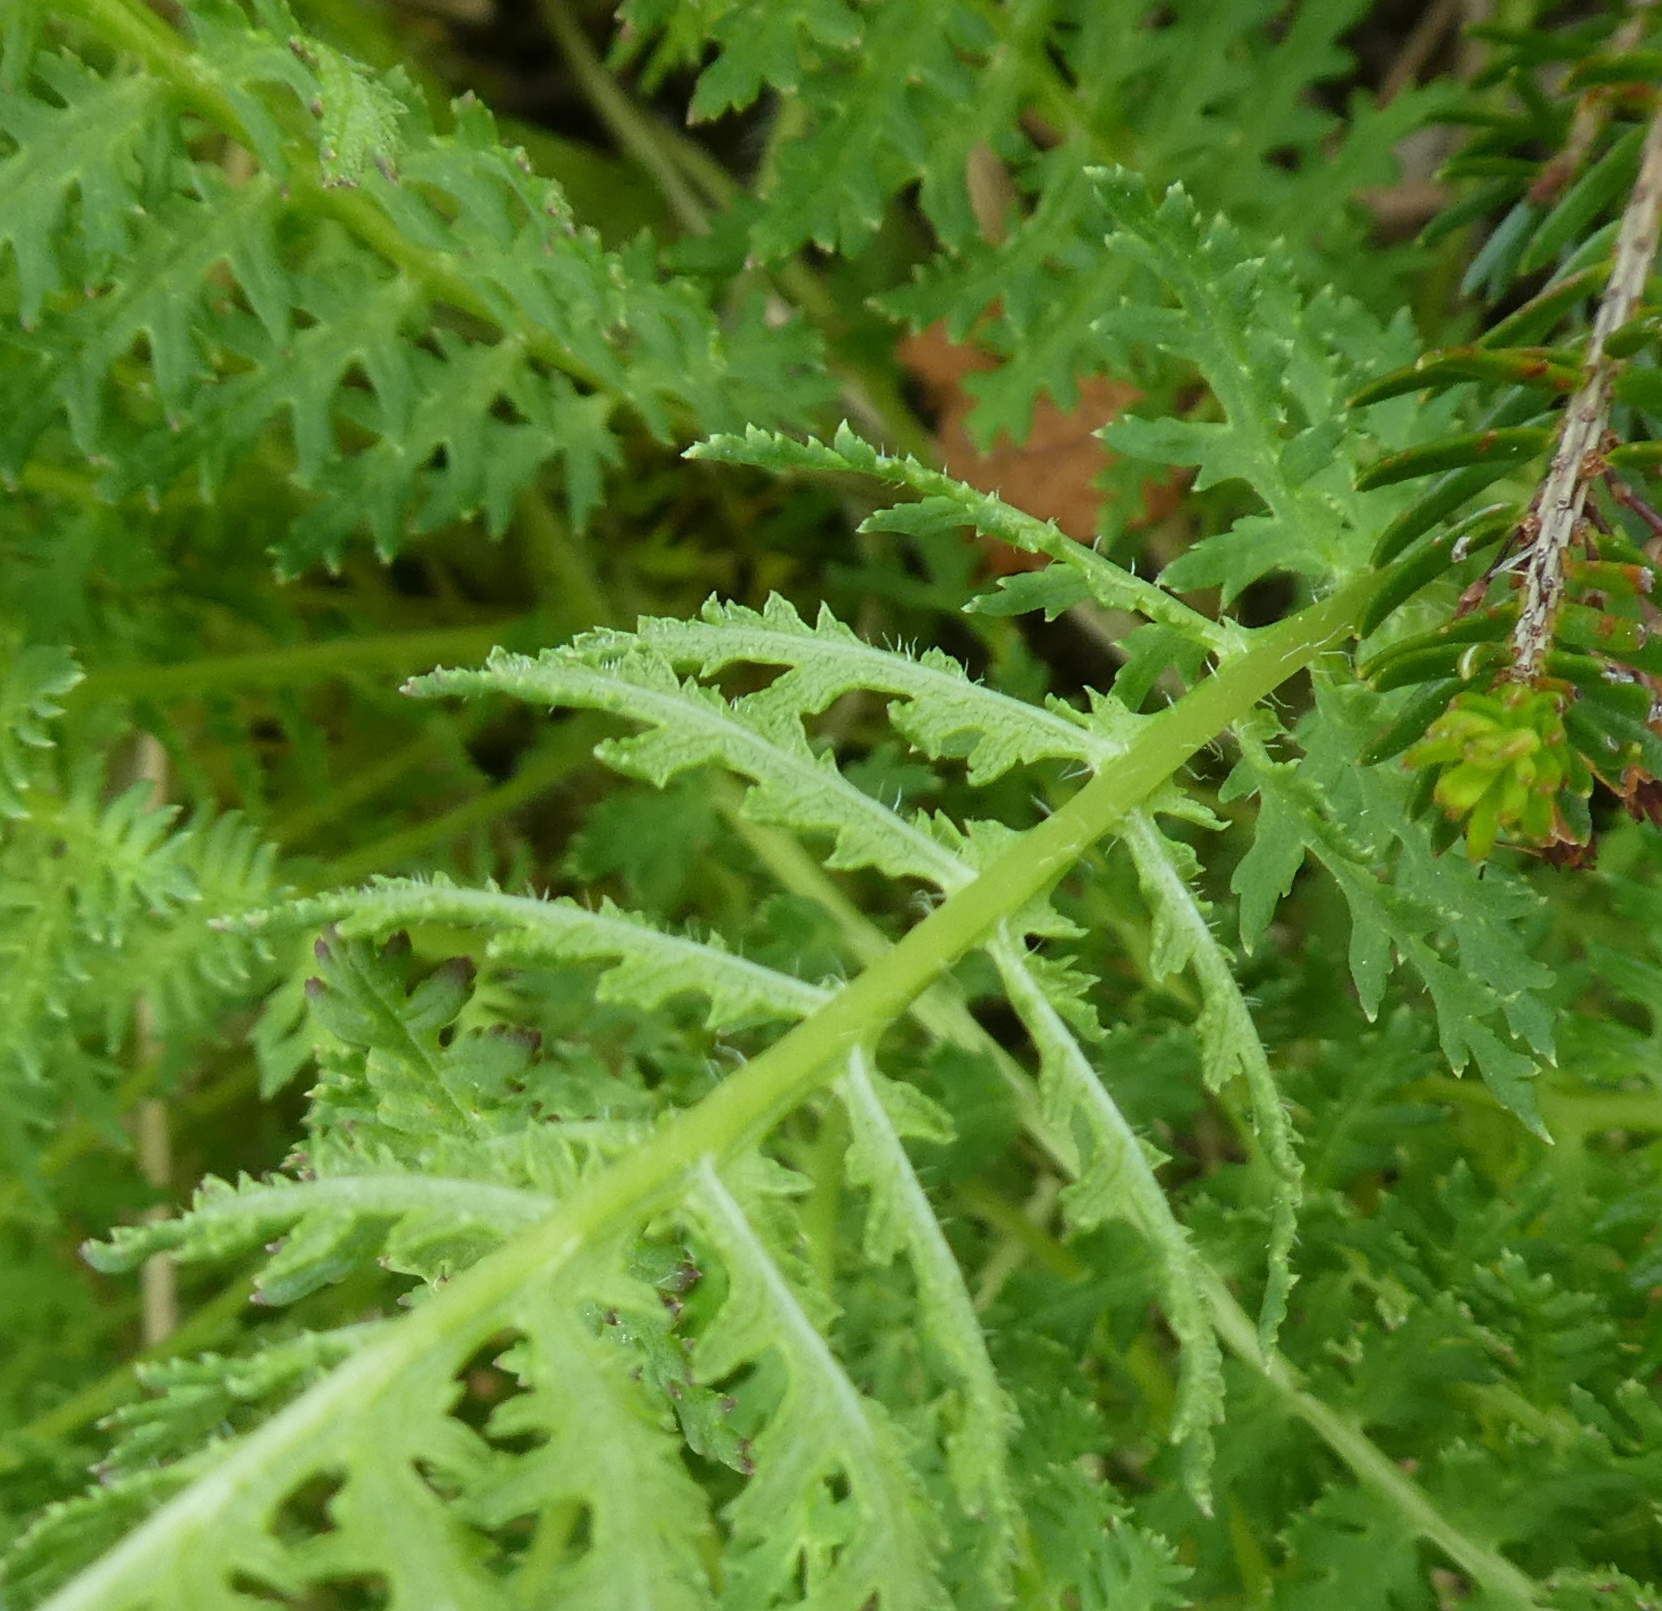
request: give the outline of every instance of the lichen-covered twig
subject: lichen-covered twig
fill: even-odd
[[[1591,333],[1586,378],[1566,407],[1548,474],[1538,494],[1530,524],[1539,524],[1530,538],[1522,572],[1524,597],[1512,638],[1512,677],[1520,682],[1535,681],[1552,646],[1554,624],[1564,588],[1564,561],[1579,525],[1589,486],[1602,469],[1598,456],[1608,424],[1617,364],[1603,351],[1608,336],[1631,317],[1656,254],[1662,217],[1662,112],[1654,114],[1643,148],[1639,173],[1622,218],[1609,281]]]
[[[1613,103],[1607,88],[1593,85],[1580,98],[1563,148],[1554,159],[1546,164],[1530,189],[1528,199],[1537,205],[1546,206],[1556,202],[1582,169],[1609,119]],[[1608,48],[1611,54],[1618,55],[1634,50],[1642,43],[1647,20],[1646,13],[1655,4],[1655,0],[1634,0],[1633,13],[1613,35]]]

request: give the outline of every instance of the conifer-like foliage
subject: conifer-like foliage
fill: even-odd
[[[0,15],[0,963],[2,1605],[56,1611],[530,1611],[534,1608],[1582,1611],[1662,1605],[1659,1207],[1662,1203],[1662,726],[1655,590],[1662,29],[1649,6],[1506,5],[1464,36],[1439,6],[1409,31],[1364,1],[740,0],[354,5],[337,0],[15,0]],[[1049,475],[1092,509],[1093,532],[1035,515],[1023,492],[1056,429],[1073,434]],[[944,402],[922,351],[960,366]]]

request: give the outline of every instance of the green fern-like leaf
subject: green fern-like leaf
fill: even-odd
[[[734,1542],[729,1591],[751,1604],[787,1603],[805,1582],[810,1594],[827,1605],[855,1608],[876,1594],[918,1611],[944,1604],[936,1575],[930,1517],[908,1468],[897,1430],[886,1412],[857,1391],[737,1200],[713,1171],[704,1172],[696,1200],[700,1225],[730,1271],[732,1293],[702,1343],[696,1363],[704,1375],[719,1379],[741,1363],[777,1354],[785,1377],[767,1430],[755,1443],[757,1474],[730,1511]],[[825,1485],[838,1478],[847,1487],[846,1499],[832,1500]]]
[[[498,653],[479,671],[439,671],[413,682],[407,690],[427,697],[497,690],[544,705],[555,703],[606,710],[649,724],[646,734],[607,742],[601,752],[609,763],[660,785],[690,768],[718,762],[755,781],[746,806],[757,820],[828,832],[834,839],[831,866],[872,866],[892,876],[916,876],[944,889],[959,887],[972,875],[930,831],[926,820],[906,821],[857,789],[827,760],[815,756],[796,717],[762,695],[730,704],[712,689],[679,679],[665,659],[640,649],[597,665],[572,652],[554,650],[535,658]]]
[[[64,287],[72,273],[88,284],[130,247],[124,216],[145,197],[132,183],[130,164],[154,119],[167,103],[165,87],[138,74],[105,80],[69,54],[41,54],[31,64],[52,99],[9,93],[0,128],[12,144],[14,155],[0,170],[0,197],[5,203],[4,241],[17,262],[19,317],[26,327],[35,325],[48,295]],[[78,197],[78,235],[66,240],[70,197]]]
[[[32,644],[16,653],[0,686],[0,815],[15,818],[29,814],[25,796],[33,779],[30,752],[52,747],[50,723],[62,712],[61,698],[81,680],[82,672],[72,656],[64,649]]]
[[[1162,1295],[1169,1322],[1184,1345],[1182,1379],[1170,1437],[1185,1448],[1185,1478],[1198,1505],[1209,1510],[1212,1428],[1224,1409],[1221,1356],[1212,1328],[1202,1266],[1187,1232],[1175,1218],[1153,1170],[1156,1160],[1125,1119],[1042,980],[1016,946],[1006,939],[992,951],[1011,1001],[1040,1054],[1039,1078],[1049,1142],[1075,1179],[1064,1197],[1072,1220],[1085,1228],[1119,1216],[1130,1220],[1156,1250],[1163,1266]]]
[[[1349,573],[1364,564],[1369,536],[1394,510],[1389,504],[1363,502],[1339,456],[1350,353],[1407,345],[1406,327],[1383,330],[1361,310],[1322,293],[1301,299],[1295,273],[1250,251],[1231,223],[1205,219],[1188,195],[1175,187],[1156,204],[1138,176],[1106,171],[1093,177],[1115,229],[1109,248],[1130,255],[1175,305],[1152,305],[1134,296],[1103,317],[1099,327],[1112,349],[1127,341],[1153,341],[1166,353],[1194,364],[1215,396],[1223,420],[1121,418],[1104,433],[1111,445],[1133,457],[1196,467],[1196,489],[1222,482],[1244,481],[1262,502],[1262,512],[1244,515],[1231,529],[1197,544],[1165,570],[1164,581],[1177,589],[1221,584],[1228,598],[1272,569],[1321,578]],[[1400,429],[1405,417],[1401,411],[1376,423],[1383,432]]]
[[[912,657],[871,646],[824,608],[811,627],[777,594],[759,611],[709,599],[696,622],[659,618],[640,621],[633,636],[677,665],[709,676],[736,662],[789,667],[787,673],[769,685],[768,701],[809,714],[822,712],[844,693],[861,688],[895,696],[888,713],[898,732],[919,751],[934,758],[962,757],[972,785],[985,785],[1015,768],[1050,759],[1068,759],[1100,766],[1119,753],[1132,723],[1110,700],[1101,699],[1088,719],[1056,698],[1035,709],[971,681],[958,661],[934,648]],[[575,648],[599,661],[617,654],[627,635],[601,632],[581,638]]]
[[[1364,1009],[1371,1016],[1379,1010],[1393,958],[1399,956],[1421,977],[1431,997],[1445,1054],[1456,1070],[1474,1061],[1500,1100],[1538,1131],[1542,1126],[1530,1088],[1541,1064],[1553,1056],[1553,1017],[1539,993],[1550,977],[1507,926],[1527,908],[1528,894],[1503,876],[1480,879],[1477,870],[1436,856],[1424,827],[1410,815],[1407,781],[1383,776],[1376,770],[1360,773],[1333,747],[1296,772],[1272,761],[1254,742],[1234,785],[1258,786],[1263,807],[1256,841],[1232,880],[1241,900],[1242,935],[1256,943],[1307,853],[1315,854],[1339,884],[1353,913],[1349,967]],[[1356,696],[1335,690],[1323,701],[1330,721],[1360,733]],[[1348,795],[1361,791],[1365,816],[1323,800],[1326,790]],[[1383,883],[1375,870],[1381,856],[1391,856],[1399,872],[1395,884]],[[1342,823],[1367,820],[1370,836],[1359,841]],[[1458,961],[1445,955],[1445,937],[1453,940]]]
[[[837,1088],[854,1132],[848,1162],[850,1178],[870,1192],[865,1248],[877,1262],[886,1262],[904,1249],[919,1290],[921,1319],[932,1347],[945,1362],[958,1392],[947,1437],[949,1467],[963,1507],[986,1528],[976,1556],[994,1586],[1007,1582],[1016,1553],[1017,1502],[1007,1472],[1009,1441],[1018,1431],[1014,1410],[996,1375],[953,1253],[904,1150],[903,1134],[943,1141],[949,1133],[941,1115],[929,1111],[912,1088],[882,1079],[860,1053],[853,1056]]]
[[[919,494],[922,501],[878,512],[863,523],[864,529],[899,531],[936,538],[966,525],[1020,549],[1044,555],[1076,572],[1081,593],[1105,607],[1132,610],[1170,626],[1216,651],[1239,646],[1238,628],[1211,620],[1159,587],[1136,576],[1062,534],[1058,528],[911,459],[882,454],[860,439],[845,423],[830,444],[803,442],[750,426],[742,438],[719,436],[690,448],[687,457],[754,466],[775,471],[858,472]]]
[[[247,914],[234,925],[240,929],[307,927],[334,922],[344,935],[386,934],[423,922],[487,929],[489,955],[524,960],[543,958],[609,963],[599,987],[600,998],[654,1008],[682,993],[699,993],[708,999],[706,1022],[710,1028],[727,1028],[760,1020],[797,1019],[825,1002],[827,990],[732,954],[715,935],[701,941],[675,935],[607,902],[592,911],[569,899],[550,900],[487,889],[460,888],[437,876],[431,880],[379,879],[363,890],[293,902],[268,912]]]
[[[19,234],[22,315],[36,329],[12,340],[0,466],[13,475],[59,415],[84,453],[118,465],[106,484],[113,494],[160,493],[189,473],[208,497],[281,422],[306,512],[283,546],[285,566],[338,560],[348,536],[366,528],[389,555],[409,533],[479,514],[500,533],[518,496],[551,460],[565,463],[568,508],[581,524],[617,456],[613,418],[621,407],[664,436],[697,418],[707,428],[770,412],[763,398],[791,392],[764,346],[790,366],[803,353],[794,334],[738,320],[731,364],[719,328],[686,285],[663,285],[643,254],[612,255],[570,224],[561,195],[500,141],[490,115],[475,101],[460,102],[441,131],[406,81],[375,79],[331,47],[272,37],[227,7],[197,17],[197,50],[145,24],[144,71],[106,80],[69,57],[41,57],[39,91],[19,101],[0,160],[0,182],[30,196]],[[187,106],[254,150],[261,168],[236,184],[183,150],[177,119]],[[78,246],[90,302],[57,296],[65,198],[74,193],[91,236]],[[130,354],[142,344],[158,412],[128,418]],[[495,331],[466,338],[433,322],[447,308]],[[324,110],[320,133],[305,108],[314,99]],[[369,443],[343,455],[343,434]],[[132,130],[150,126],[154,137],[135,146]],[[48,138],[54,116],[76,126]]]

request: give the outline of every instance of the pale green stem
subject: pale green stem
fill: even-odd
[[[365,635],[198,659],[167,666],[149,665],[92,670],[68,697],[75,700],[133,697],[167,699],[251,685],[294,684],[358,671],[393,675],[428,670],[438,662],[478,660],[523,624],[523,617],[478,624],[421,631]]]
[[[81,1158],[110,1146],[110,1132],[94,1119],[81,1118],[68,1122],[35,1158],[35,1167],[41,1175],[56,1173]],[[239,1068],[180,1099],[181,1113],[191,1123],[215,1114],[253,1084],[249,1071]],[[156,1089],[156,1069],[149,1065],[130,1074],[116,1089],[116,1106],[121,1111],[129,1111]],[[0,1225],[11,1217],[32,1214],[29,1183],[16,1178],[0,1180]]]
[[[1573,1142],[1595,1132],[1620,1130],[1650,1133],[1662,1131],[1662,1090],[1584,1091],[1547,1089],[1541,1093],[1541,1110],[1546,1126],[1555,1138]],[[1507,1111],[1488,1087],[1473,1080],[1462,1080],[1444,1075],[1421,1079],[1406,1089],[1406,1095],[1476,1107],[1499,1114]]]
[[[1662,1092],[1652,1090],[1631,1092],[1549,1092],[1543,1094],[1542,1107],[1549,1127],[1555,1134],[1581,1136],[1600,1131],[1627,1130],[1646,1132],[1662,1131]]]
[[[269,824],[265,831],[279,846],[290,847],[304,842],[330,824],[347,815],[398,781],[406,773],[423,762],[459,752],[466,724],[458,724],[460,732],[443,723],[434,723],[408,744],[399,747],[372,764],[359,767],[340,786],[286,814],[281,821]]]
[[[1254,638],[1249,647],[1193,693],[1149,722],[1127,753],[922,920],[884,957],[694,1106],[675,1115],[646,1142],[586,1182],[555,1213],[454,1279],[239,1443],[188,1488],[162,1505],[115,1547],[45,1603],[49,1611],[109,1611],[149,1592],[181,1550],[212,1534],[248,1490],[277,1473],[309,1470],[370,1405],[396,1390],[406,1363],[464,1339],[527,1284],[552,1282],[589,1247],[608,1241],[686,1192],[700,1172],[744,1148],[838,1073],[849,1055],[898,1018],[950,965],[1055,882],[1098,838],[1181,768],[1190,757],[1347,631],[1375,584],[1366,576]],[[1438,1536],[1452,1530],[1435,1516]]]
[[[1363,1485],[1373,1490],[1412,1525],[1418,1535],[1435,1545],[1489,1595],[1495,1605],[1513,1611],[1545,1611],[1535,1584],[1499,1552],[1474,1540],[1440,1512],[1431,1498],[1348,1417],[1301,1389],[1292,1366],[1277,1353],[1260,1350],[1256,1326],[1239,1306],[1223,1281],[1214,1275],[1209,1280],[1208,1294],[1224,1344],[1268,1383],[1289,1412],[1306,1422],[1341,1459]]]
[[[1019,1207],[978,1181],[965,1181],[954,1188],[954,1198],[961,1207],[999,1233],[1002,1238],[982,1268],[973,1299],[977,1312],[989,1308],[1010,1276],[1029,1258],[1060,1278],[1070,1282],[1084,1279],[1090,1272],[1088,1264],[1043,1228],[1059,1200],[1062,1182],[1056,1175],[1043,1175],[1028,1201]]]
[[[708,212],[684,181],[650,125],[651,120],[632,102],[605,68],[582,29],[561,0],[537,0],[541,16],[584,95],[623,150],[633,157],[653,178],[683,227],[693,233],[706,233],[709,226]]]
[[[817,1112],[817,1133],[795,1153],[795,1163],[811,1184],[799,1207],[800,1234],[807,1262],[821,1291],[829,1293],[836,1290],[838,1255],[844,1243],[839,1229],[843,1207],[843,1181],[849,1134],[845,1112],[835,1104],[827,1104]]]
[[[617,617],[594,568],[586,545],[540,494],[532,491],[520,499],[518,509],[520,523],[532,560],[541,573],[533,581],[548,604],[569,625],[571,632],[612,624]]]
[[[325,877],[332,884],[350,883],[370,875],[407,866],[429,850],[485,826],[534,799],[590,761],[595,737],[595,723],[575,720],[553,733],[510,779],[451,810],[348,852],[330,864]]]
[[[27,1464],[31,1450],[62,1442],[78,1428],[105,1415],[134,1396],[138,1388],[136,1366],[196,1352],[235,1329],[240,1316],[246,1311],[253,1285],[252,1276],[245,1276],[222,1289],[161,1341],[73,1394],[30,1422],[0,1438],[0,1475]]]
[[[834,920],[848,953],[863,966],[877,965],[892,949],[892,941],[861,912],[794,836],[751,820],[743,813],[741,793],[725,778],[717,783],[715,796],[724,821],[745,842],[782,888],[818,903]],[[1015,1059],[987,1035],[950,980],[941,980],[920,994],[908,1011],[919,1024],[947,1044],[990,1058],[1013,1098],[1025,1128],[1032,1129],[1041,1124],[1038,1101],[1028,1076]]]
[[[1289,1412],[1306,1422],[1350,1468],[1358,1480],[1380,1492],[1419,1532],[1509,1605],[1534,1607],[1532,1584],[1499,1554],[1477,1543],[1446,1521],[1426,1495],[1355,1424],[1296,1387],[1292,1368],[1279,1353],[1262,1351],[1258,1331],[1214,1273],[1209,1290],[1214,1323],[1224,1343],[1266,1376]],[[792,837],[746,821],[733,796],[721,801],[724,815],[784,887],[821,903],[834,919],[851,953],[868,966],[876,966],[892,947],[888,939],[856,909]],[[913,1002],[911,1012],[923,1025],[953,1044],[994,1056],[1017,1098],[1025,1129],[1043,1144],[1046,1131],[1029,1079],[942,985]],[[1066,1279],[1076,1279],[1084,1273],[1075,1256],[1048,1237],[1032,1220],[969,1182],[957,1191],[963,1205]],[[1577,1100],[1618,1128],[1624,1119],[1634,1128],[1662,1128],[1662,1099],[1649,1093],[1624,1093]],[[1448,1093],[1498,1107],[1484,1087],[1444,1080]]]

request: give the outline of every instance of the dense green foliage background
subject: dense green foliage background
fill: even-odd
[[[1617,687],[1577,785],[1598,858],[1569,856],[1522,806],[1476,830],[1399,761],[1469,672],[1438,634],[1484,565],[1450,534],[1516,529],[1580,376],[1662,68],[1646,8],[1499,3],[1462,34],[1453,8],[1332,0],[627,0],[617,15],[570,0],[11,0],[0,28],[0,1314],[0,1606],[130,1608],[967,1607],[1582,1608],[1661,1605],[1661,862],[1644,792],[1661,756],[1643,653],[1566,637],[1574,674]],[[1654,473],[1656,285],[1641,286],[1610,418],[1640,492]],[[1629,568],[1589,615],[1649,638],[1646,503],[1600,513]]]

